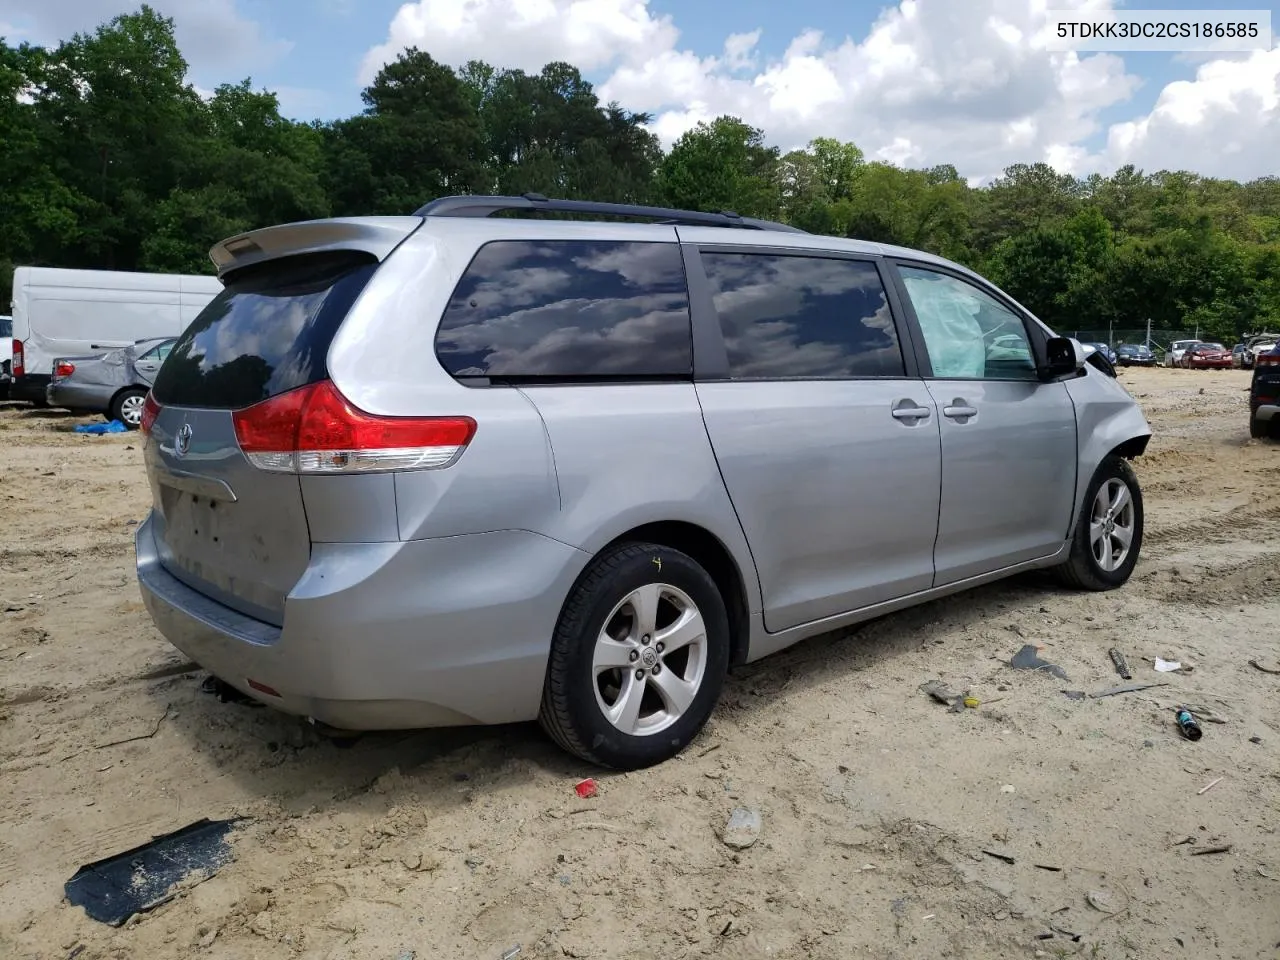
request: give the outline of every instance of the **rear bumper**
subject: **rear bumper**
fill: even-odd
[[[46,402],[45,390],[52,377],[41,375],[24,375],[12,379],[9,388],[9,399],[14,401],[37,402]]]
[[[50,406],[68,409],[105,412],[110,404],[110,395],[101,388],[64,382],[50,382],[45,391],[45,399]]]
[[[275,708],[347,730],[396,729],[528,721],[537,716],[552,634],[565,596],[590,557],[582,551],[530,532],[510,531],[395,543],[313,545],[310,566],[286,600],[282,628],[256,620],[209,599],[171,576],[160,564],[150,517],[136,531],[137,572],[143,600],[160,633],[192,660],[249,696]],[[280,693],[276,698],[249,685],[250,679]]]
[[[1270,404],[1261,404],[1254,409],[1251,414],[1252,418],[1259,422],[1269,422],[1273,420],[1280,419],[1280,405]]]

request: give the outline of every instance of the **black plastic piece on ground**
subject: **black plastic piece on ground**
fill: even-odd
[[[73,905],[82,907],[90,918],[118,928],[133,915],[151,910],[171,899],[178,884],[197,871],[206,871],[206,879],[235,859],[226,838],[238,819],[215,821],[204,819],[176,831],[154,838],[148,843],[108,858],[82,866],[64,886],[66,898]]]
[[[686,226],[715,226],[795,233],[806,233],[798,228],[777,222],[744,217],[729,211],[714,213],[638,205],[575,200],[549,199],[537,193],[527,193],[522,196],[453,196],[438,198],[415,210],[414,216],[461,217],[487,217],[495,213],[511,211],[547,212],[655,220]]]

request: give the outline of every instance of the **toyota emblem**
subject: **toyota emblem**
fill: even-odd
[[[192,429],[189,423],[184,423],[178,431],[175,437],[175,442],[174,446],[176,455],[180,458],[185,457],[189,450],[192,436]]]

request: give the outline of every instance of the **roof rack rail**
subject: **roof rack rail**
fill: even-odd
[[[464,217],[486,217],[498,212],[519,210],[649,219],[676,225],[728,227],[796,233],[806,232],[790,225],[741,216],[731,211],[712,213],[649,206],[589,201],[552,199],[536,193],[526,193],[520,196],[447,196],[432,201],[415,210],[415,216]]]

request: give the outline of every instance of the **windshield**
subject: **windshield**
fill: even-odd
[[[1221,344],[1211,343],[1204,343],[1197,346],[1194,348],[1199,352],[1225,352],[1225,348]]]

